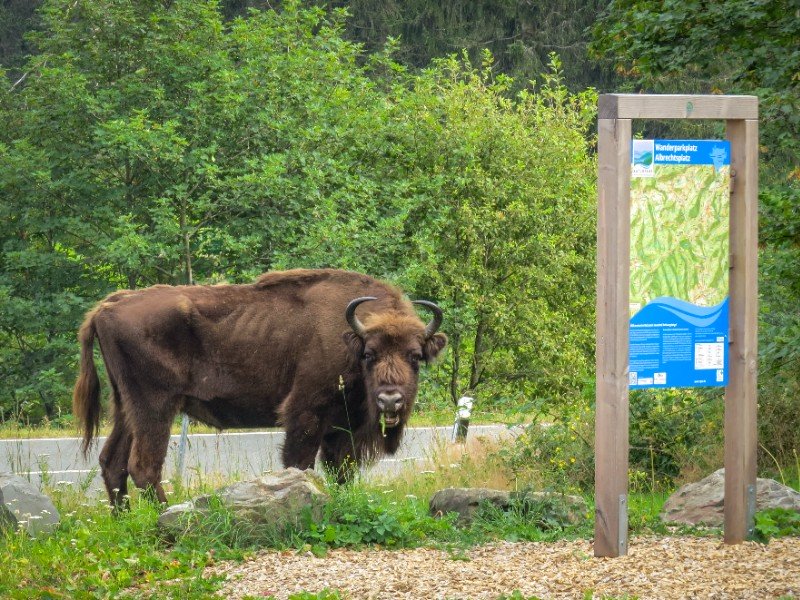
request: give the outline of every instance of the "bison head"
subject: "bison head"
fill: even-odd
[[[446,334],[436,332],[443,319],[442,310],[433,303],[425,301],[414,301],[414,303],[425,307],[433,312],[433,319],[426,325],[413,313],[396,310],[370,314],[362,324],[354,312],[361,303],[377,299],[374,297],[363,297],[350,301],[345,316],[352,329],[344,334],[344,338],[353,356],[359,363],[369,410],[382,415],[386,428],[392,428],[407,421],[416,398],[420,363],[433,360],[447,344]]]

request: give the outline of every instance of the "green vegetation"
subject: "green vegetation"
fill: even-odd
[[[510,479],[505,483],[524,490],[524,481],[516,479],[499,448],[477,445],[450,456],[447,448],[431,458],[434,468],[422,475],[414,471],[380,482],[359,481],[349,486],[329,485],[330,501],[325,505],[321,519],[304,518],[294,526],[279,529],[265,525],[245,525],[212,500],[210,513],[174,540],[163,537],[156,528],[158,509],[133,491],[130,511],[112,517],[104,499],[87,496],[88,481],[84,486],[50,485],[46,488],[61,513],[62,522],[53,534],[35,539],[21,532],[0,533],[0,596],[7,598],[102,598],[113,597],[206,598],[222,585],[223,578],[203,576],[204,569],[222,560],[241,561],[263,548],[325,555],[330,549],[374,547],[391,548],[436,547],[449,551],[456,561],[473,545],[495,541],[545,541],[568,538],[592,538],[593,527],[591,499],[586,514],[573,525],[564,525],[565,507],[556,497],[533,503],[524,492],[514,495],[510,510],[503,512],[488,504],[481,507],[470,526],[455,526],[455,514],[438,520],[428,515],[428,502],[434,490],[454,485],[501,485],[490,478],[499,472]],[[629,523],[632,535],[667,534],[669,529],[657,518],[667,493],[633,490],[629,497]],[[775,510],[757,513],[757,532],[765,543],[773,536],[800,535],[797,513]],[[561,489],[546,461],[541,461],[540,488]],[[207,486],[190,490],[177,489],[169,496],[172,503],[211,491]],[[343,597],[335,589],[301,594],[296,598],[334,599]],[[680,534],[708,536],[713,530],[682,528]]]
[[[795,510],[779,508],[771,509],[757,512],[755,516],[755,525],[756,539],[766,543],[773,537],[786,536],[800,536],[800,513]]]
[[[344,15],[286,1],[281,12],[265,10],[226,23],[215,2],[73,2],[49,0],[40,10],[41,33],[31,34],[37,49],[26,64],[26,81],[0,94],[0,113],[8,126],[0,134],[1,254],[0,261],[0,374],[0,415],[4,421],[69,423],[69,400],[77,353],[74,334],[85,310],[111,290],[161,283],[250,282],[257,273],[273,268],[329,266],[362,270],[398,282],[413,296],[436,299],[445,309],[452,343],[447,359],[427,375],[425,402],[440,408],[467,391],[488,399],[493,410],[523,411],[530,402],[557,402],[573,392],[592,364],[594,165],[587,142],[595,101],[594,92],[569,93],[555,57],[541,87],[512,93],[512,79],[497,73],[487,52],[479,69],[455,56],[435,61],[424,71],[410,72],[386,51],[369,56],[343,37]]]
[[[0,435],[41,436],[71,431],[70,397],[78,351],[74,336],[84,312],[109,291],[161,283],[244,283],[268,269],[326,266],[361,270],[392,280],[416,297],[435,299],[446,311],[444,329],[452,341],[444,360],[423,374],[416,423],[451,424],[453,401],[466,392],[479,398],[472,422],[502,419],[537,423],[512,445],[491,453],[489,472],[511,484],[585,493],[593,481],[595,163],[593,154],[596,90],[758,94],[761,105],[759,429],[766,470],[797,464],[800,345],[800,203],[797,14],[789,0],[661,3],[644,0],[531,2],[380,2],[220,1],[46,0],[4,3],[0,14],[0,266]],[[219,556],[243,556],[269,532],[239,531],[221,511],[213,528],[168,544],[153,531],[154,510],[142,502],[117,522],[101,508],[61,491],[56,496],[65,521],[53,539],[34,540],[15,534],[4,538],[0,569],[12,595],[44,596],[63,583],[88,596],[110,596],[131,589],[166,597],[201,597],[216,585],[198,577],[203,565]],[[463,544],[488,539],[585,534],[584,530],[545,531],[523,506],[516,516],[485,514],[472,529],[455,532],[426,516],[423,501],[442,480],[420,476],[394,485],[394,495],[364,488],[342,489],[322,522],[267,538],[274,547],[314,549],[374,543],[394,547],[424,543]],[[631,394],[631,525],[654,529],[663,494],[677,483],[703,475],[721,463],[722,397],[719,390],[672,390]],[[647,137],[720,136],[720,123],[636,123]],[[472,485],[478,472],[469,458],[457,457],[447,476],[450,485]],[[785,514],[760,514],[759,533],[764,538],[797,528]]]
[[[454,527],[452,516],[438,520],[428,515],[429,486],[444,487],[451,475],[444,470],[442,476],[416,477],[417,487],[405,487],[402,480],[329,487],[331,498],[320,521],[306,520],[297,526],[279,531],[266,526],[244,526],[217,504],[208,517],[174,541],[163,538],[155,527],[158,510],[134,491],[129,512],[112,517],[104,499],[88,500],[85,491],[58,484],[47,488],[61,514],[62,522],[52,536],[35,539],[21,532],[0,534],[0,595],[5,598],[105,598],[128,594],[138,597],[180,598],[205,598],[220,586],[223,579],[202,577],[203,569],[221,560],[242,560],[262,548],[316,552],[321,555],[333,548],[374,546],[389,548],[432,546],[447,549],[455,556],[472,545],[497,540],[548,540],[566,537],[592,537],[591,515],[573,526],[559,526],[544,513],[557,515],[561,509],[554,500],[545,506],[534,506],[520,497],[517,506],[507,513],[485,506],[471,527]],[[631,503],[631,522],[635,533],[649,532],[651,497],[646,495]],[[474,464],[462,459],[461,476],[474,481],[486,472],[484,460],[476,455]],[[207,490],[177,490],[170,500],[176,502]],[[297,597],[302,598],[338,598],[335,591]]]

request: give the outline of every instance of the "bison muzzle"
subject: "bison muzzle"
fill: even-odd
[[[319,454],[322,464],[345,481],[351,469],[397,450],[416,397],[420,364],[433,360],[447,344],[447,337],[439,331],[443,312],[432,302],[407,300],[399,289],[360,273],[323,269],[266,273],[251,285],[159,286],[111,294],[88,313],[78,335],[81,345],[80,373],[74,388],[73,409],[84,434],[83,449],[86,454],[100,426],[100,384],[93,358],[94,339],[98,340],[110,385],[114,424],[100,455],[101,471],[112,505],[119,508],[125,501],[129,474],[138,487],[152,490],[160,502],[167,502],[161,481],[172,421],[179,411],[216,428],[284,426],[286,436],[282,451],[284,467],[311,468]],[[423,307],[434,315],[427,325],[415,314],[413,303]]]

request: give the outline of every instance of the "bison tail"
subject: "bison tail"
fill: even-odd
[[[93,439],[99,433],[99,427],[101,407],[100,402],[100,384],[93,358],[93,348],[96,331],[94,324],[94,310],[87,317],[79,331],[78,338],[81,346],[79,375],[73,390],[73,414],[77,420],[79,429],[83,430],[82,450],[85,457],[87,455]]]

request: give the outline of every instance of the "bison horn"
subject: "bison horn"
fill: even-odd
[[[435,334],[441,325],[443,320],[443,313],[440,307],[433,302],[422,300],[415,300],[411,303],[423,306],[429,309],[433,312],[433,318],[427,325],[425,329],[425,339],[428,339]]]
[[[376,297],[368,296],[366,297],[360,297],[353,300],[347,306],[345,314],[346,320],[353,330],[358,336],[363,338],[365,334],[365,330],[364,326],[360,321],[355,314],[355,310],[361,303],[378,299]]]

